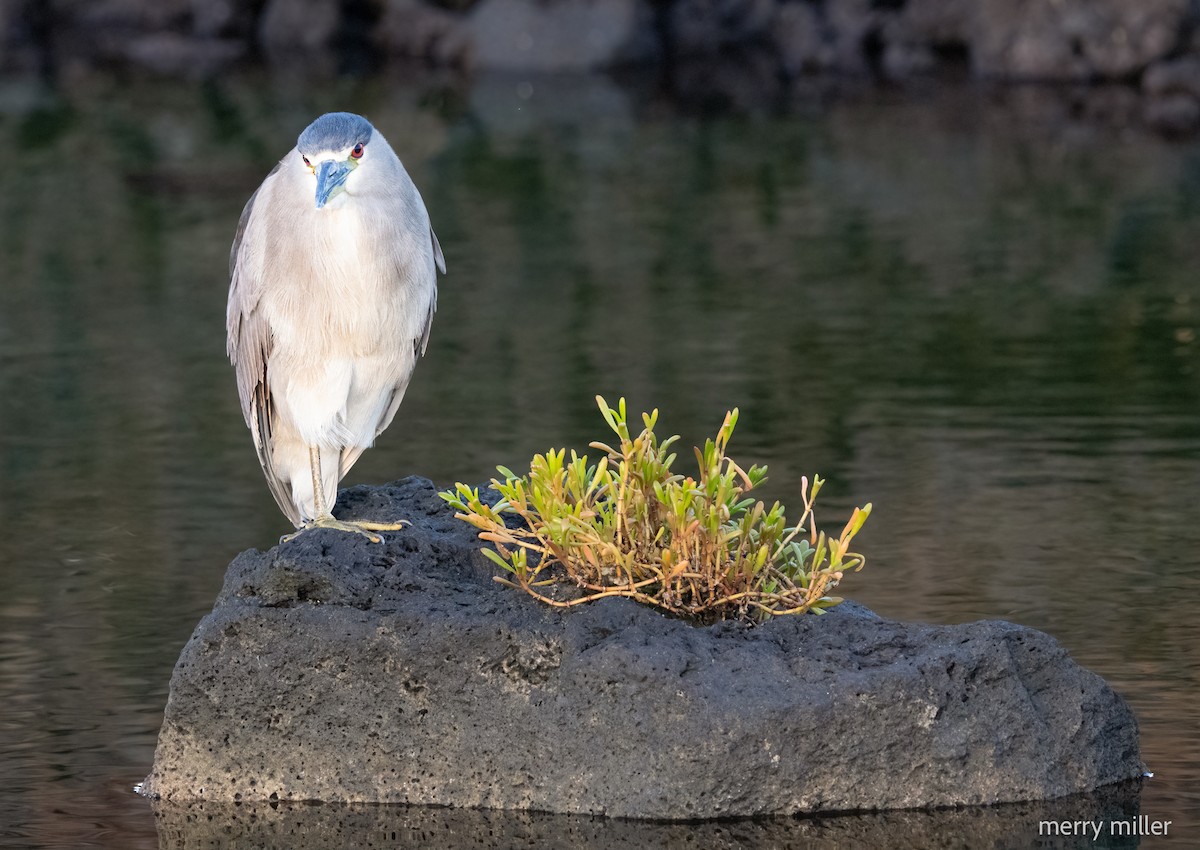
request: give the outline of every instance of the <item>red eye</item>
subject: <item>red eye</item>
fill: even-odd
[[[351,152],[350,156],[355,159],[358,159],[362,157],[364,152],[364,147],[362,143],[357,143]]]
[[[311,163],[307,157],[302,155],[302,159],[304,163],[307,167],[312,168]]]

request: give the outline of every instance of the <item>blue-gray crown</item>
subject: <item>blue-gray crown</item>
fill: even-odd
[[[297,148],[301,154],[313,154],[323,151],[340,151],[359,143],[366,144],[370,139],[374,129],[368,120],[356,114],[344,112],[326,113],[313,121],[298,137]]]

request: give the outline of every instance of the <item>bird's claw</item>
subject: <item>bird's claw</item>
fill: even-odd
[[[301,528],[295,532],[280,537],[280,543],[288,543],[308,531],[319,528],[324,528],[359,534],[365,537],[372,543],[381,543],[383,538],[374,532],[379,531],[398,531],[411,524],[405,520],[392,523],[386,523],[362,520],[339,520],[330,515],[326,515],[309,521]]]

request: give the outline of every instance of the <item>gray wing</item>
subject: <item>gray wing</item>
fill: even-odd
[[[437,304],[437,293],[436,284],[437,276],[435,273],[433,295],[423,329],[416,345],[416,350],[419,355],[424,355],[428,345],[433,319]],[[430,233],[436,267],[442,274],[446,274],[446,266],[444,256],[439,241],[431,226]],[[387,427],[395,413],[395,409],[400,403],[396,401],[386,417],[380,431]]]
[[[437,302],[436,275],[435,272],[433,294],[421,334],[414,342],[414,349],[418,355],[423,356],[427,348]],[[407,378],[404,383],[395,388],[388,406],[376,430],[376,436],[382,433],[392,422],[404,397],[408,383]],[[339,462],[339,478],[344,477],[364,451],[363,447],[351,446],[343,449]],[[430,229],[435,265],[442,274],[446,273],[445,259],[439,242],[434,231]]]
[[[227,352],[235,369],[241,407],[247,425],[250,429],[258,458],[271,492],[283,513],[298,527],[301,523],[300,515],[291,498],[290,488],[280,478],[273,465],[273,448],[272,425],[274,411],[267,378],[267,371],[273,346],[271,331],[258,307],[261,293],[262,280],[245,260],[242,244],[253,219],[255,200],[282,166],[282,160],[271,172],[243,209],[230,254],[230,289],[227,310]]]
[[[446,274],[446,266],[444,256],[441,248],[440,243],[431,227],[430,232],[434,254],[435,263],[438,269],[442,274]]]

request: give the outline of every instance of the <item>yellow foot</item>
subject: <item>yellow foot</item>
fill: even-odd
[[[382,543],[382,537],[372,532],[381,531],[399,531],[411,523],[403,520],[393,523],[384,523],[368,521],[345,521],[339,520],[328,514],[310,521],[297,531],[280,538],[280,543],[290,542],[307,531],[319,528],[325,528],[364,535],[371,543]]]

